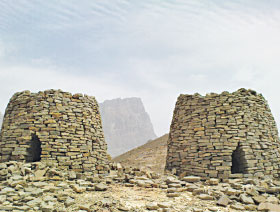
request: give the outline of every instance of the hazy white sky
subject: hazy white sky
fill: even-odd
[[[251,88],[263,94],[268,101],[279,126],[280,101],[278,97],[280,73],[280,0],[274,0],[156,0],[83,0],[79,1],[69,0],[0,0],[0,111],[4,111],[10,97],[17,91],[28,90],[34,92],[51,88],[60,89],[74,93],[84,93],[95,96],[99,102],[112,98],[136,96],[142,98],[158,136],[168,132],[177,96],[181,93],[199,93],[204,94],[210,92],[234,91],[241,87]]]

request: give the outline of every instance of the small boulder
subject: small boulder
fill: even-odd
[[[266,201],[267,202],[275,204],[278,204],[279,203],[279,199],[278,198],[274,196],[271,196],[267,198]]]
[[[69,197],[67,197],[67,198],[64,204],[65,204],[66,207],[68,207],[74,204],[75,202],[75,200],[73,198]]]
[[[177,192],[177,188],[168,188],[167,191],[167,193],[173,193]]]
[[[201,177],[195,176],[189,176],[185,177],[181,180],[192,183],[197,182],[199,182],[201,179]]]
[[[99,184],[95,185],[95,190],[98,191],[105,191],[109,188],[108,187],[106,184],[102,183],[97,183]]]
[[[52,212],[54,210],[54,206],[51,204],[42,203],[41,206],[41,208],[42,212]]]
[[[118,207],[118,210],[123,211],[129,211],[129,208],[125,206],[122,205]],[[108,212],[110,212],[109,210]]]
[[[257,204],[259,204],[266,201],[266,198],[264,196],[258,195],[259,196],[254,196],[253,199]]]
[[[91,208],[90,210],[91,205],[89,204],[82,204],[84,205],[80,205],[79,208],[79,209],[84,210],[88,212],[91,212]]]
[[[248,205],[244,205],[244,208],[249,211],[256,211],[257,207],[256,205],[250,204]]]
[[[159,208],[168,208],[172,205],[168,202],[160,202],[162,203],[158,203]]]
[[[280,205],[276,204],[269,203],[265,202],[261,202],[263,203],[260,203],[257,209],[259,210],[257,211],[272,211],[279,212],[280,210]]]
[[[280,187],[270,187],[266,189],[266,192],[270,194],[275,194],[280,193]]]
[[[86,191],[86,188],[85,187],[81,187],[77,185],[73,185],[73,190],[78,193],[82,193]]]
[[[233,195],[238,195],[242,192],[240,191],[235,189],[229,188],[225,191],[226,194],[230,196]]]
[[[247,187],[246,189],[246,193],[251,196],[255,196],[259,195],[259,192],[253,187]]]
[[[254,204],[254,200],[250,197],[244,194],[241,194],[240,197],[240,201],[245,204]]]
[[[220,211],[218,207],[215,207],[212,206],[208,207],[208,210],[212,212],[216,212]]]
[[[229,207],[236,210],[244,211],[245,210],[244,206],[243,206],[240,204],[234,204]]]
[[[146,208],[149,210],[157,210],[159,207],[157,203],[148,203],[147,205],[146,203]]]
[[[209,185],[218,185],[219,183],[219,179],[213,178],[212,178],[208,180]]]
[[[217,205],[224,206],[225,207],[229,204],[231,200],[225,195],[223,195],[223,197],[222,195],[218,201],[217,200]]]
[[[77,178],[76,172],[74,171],[69,171],[69,180],[73,180]]]
[[[47,171],[47,169],[42,169],[44,170],[36,170],[34,173],[34,175],[36,180],[39,180],[43,178]]]
[[[204,200],[212,200],[215,199],[211,196],[207,194],[200,194],[198,197],[199,199]]]
[[[177,192],[175,193],[167,193],[167,197],[179,197],[180,195],[181,194]]]

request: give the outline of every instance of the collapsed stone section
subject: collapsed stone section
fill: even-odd
[[[192,95],[180,95],[177,100],[169,133],[167,157],[166,162],[166,170],[175,170],[177,174],[197,175],[206,178],[212,177],[225,178],[233,177],[237,175],[242,175],[246,177],[267,175],[275,177],[280,177],[280,144],[277,127],[274,119],[267,103],[263,96],[251,90],[241,89],[232,93],[224,92],[219,95],[214,93],[203,96],[198,94]]]
[[[101,119],[97,102],[94,97],[80,94],[73,94],[57,90],[48,90],[38,93],[31,93],[28,91],[20,92],[13,95],[6,109],[0,139],[0,162],[11,161],[11,160],[32,162],[37,161],[44,161],[56,164],[62,168],[72,169],[76,171],[83,172],[89,171],[97,173],[105,173],[108,167],[108,163],[107,146],[105,142],[102,128]]]

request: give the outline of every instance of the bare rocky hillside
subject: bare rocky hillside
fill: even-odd
[[[159,173],[163,173],[164,171],[165,164],[166,160],[167,148],[167,144],[168,134],[166,134],[154,140],[150,141],[143,145],[127,152],[113,159],[115,162],[119,162],[125,166],[129,166],[153,171]]]
[[[108,150],[109,154],[113,157],[121,154],[130,150],[147,142],[148,140],[156,138],[152,124],[150,118],[148,114],[145,110],[144,106],[140,98],[131,98],[107,100],[99,104],[105,138],[108,145]]]

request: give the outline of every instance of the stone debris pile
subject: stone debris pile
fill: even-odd
[[[154,211],[163,212],[184,211],[188,212],[217,211],[280,211],[280,181],[267,177],[262,179],[258,178],[226,179],[222,181],[216,178],[212,178],[205,181],[200,177],[194,176],[187,176],[179,178],[176,176],[162,176],[158,174],[145,171],[135,168],[123,167],[119,164],[110,164],[110,173],[106,174],[96,174],[88,175],[68,170],[64,170],[41,162],[26,163],[12,161],[0,164],[0,211],[29,211],[60,212],[72,211],[87,212],[95,211],[102,212],[114,212],[125,211],[134,212],[138,211],[143,212]]]

